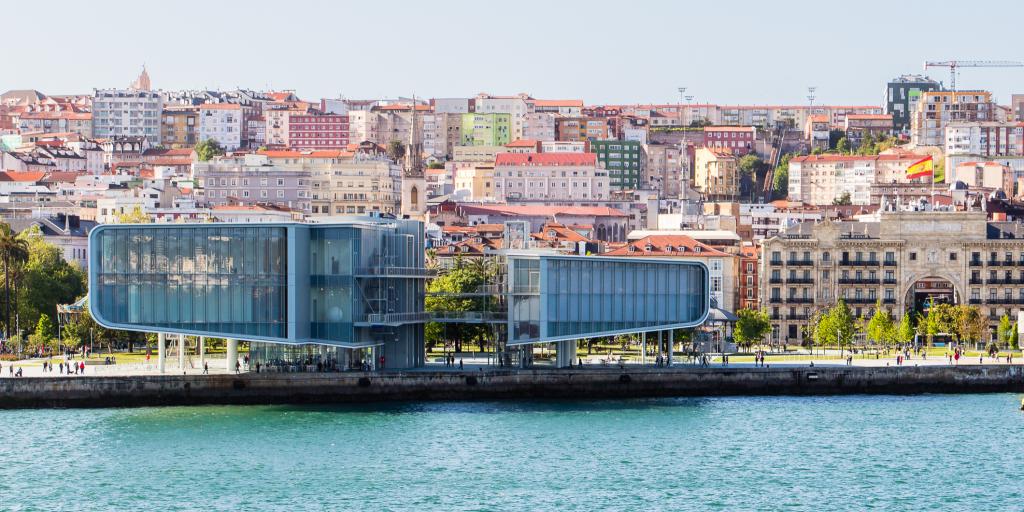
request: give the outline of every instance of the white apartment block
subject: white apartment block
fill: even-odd
[[[121,89],[94,89],[92,109],[93,109],[92,137],[106,139],[115,137],[134,136],[145,137],[150,146],[158,146],[161,140],[161,127],[160,123],[163,106],[163,101],[159,93],[145,90]]]
[[[982,122],[956,122],[948,124],[945,128],[945,139],[944,154],[949,155],[976,155],[985,157],[1024,154],[1024,123]]]
[[[846,155],[811,155],[792,158],[789,167],[789,199],[813,205],[831,205],[835,199],[849,192],[852,204],[859,205],[871,204],[871,187],[876,184],[907,183],[906,172],[907,167],[927,156],[911,154],[864,156]],[[931,180],[926,177],[916,180]]]
[[[525,116],[534,112],[534,100],[524,93],[514,96],[497,96],[481,93],[475,99],[475,112],[483,114],[500,113],[510,114],[512,127],[511,136],[512,140],[528,138],[524,136]]]
[[[200,141],[211,139],[217,141],[224,149],[229,151],[237,149],[241,146],[241,141],[243,117],[240,104],[233,104],[220,103],[216,104],[205,104],[200,106],[200,126],[199,137]]]
[[[556,138],[556,129],[555,114],[541,112],[526,114],[523,118],[523,139],[545,141],[554,141]]]
[[[610,195],[610,182],[607,171],[598,168],[595,153],[578,154],[574,153],[503,153],[496,156],[494,168],[494,191],[496,201],[583,201],[608,199]]]

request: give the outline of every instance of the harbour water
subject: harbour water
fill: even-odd
[[[338,406],[216,406],[119,409],[0,410],[0,510],[777,510],[1021,510],[1024,506],[1024,413],[1019,410],[1021,396],[1013,394],[963,395],[680,398],[618,401],[439,403]]]

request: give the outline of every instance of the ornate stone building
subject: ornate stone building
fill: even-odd
[[[760,290],[762,302],[771,316],[773,326],[772,341],[797,345],[803,341],[808,320],[814,312],[831,306],[842,296],[857,316],[871,317],[878,301],[898,319],[907,312],[924,310],[929,301],[978,305],[994,329],[1003,313],[1015,319],[1018,312],[1024,310],[1024,225],[1017,222],[989,221],[984,211],[882,211],[873,221],[806,222],[764,242],[761,255]]]

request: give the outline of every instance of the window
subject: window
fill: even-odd
[[[909,260],[912,261],[916,261],[917,259],[917,253],[915,252],[910,252],[909,255]]]
[[[949,260],[952,261],[956,261],[957,259],[957,253],[955,252],[950,252],[949,255]]]

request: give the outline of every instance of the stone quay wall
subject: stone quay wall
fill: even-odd
[[[602,399],[648,397],[738,395],[892,394],[931,393],[1024,392],[1024,365],[964,365],[955,367],[869,367],[685,368],[567,369],[474,371],[392,371],[368,373],[316,373],[213,375],[167,375],[121,377],[99,376],[0,379],[0,408],[77,407],[119,407],[173,405],[233,404],[334,403],[405,401],[580,399]]]

